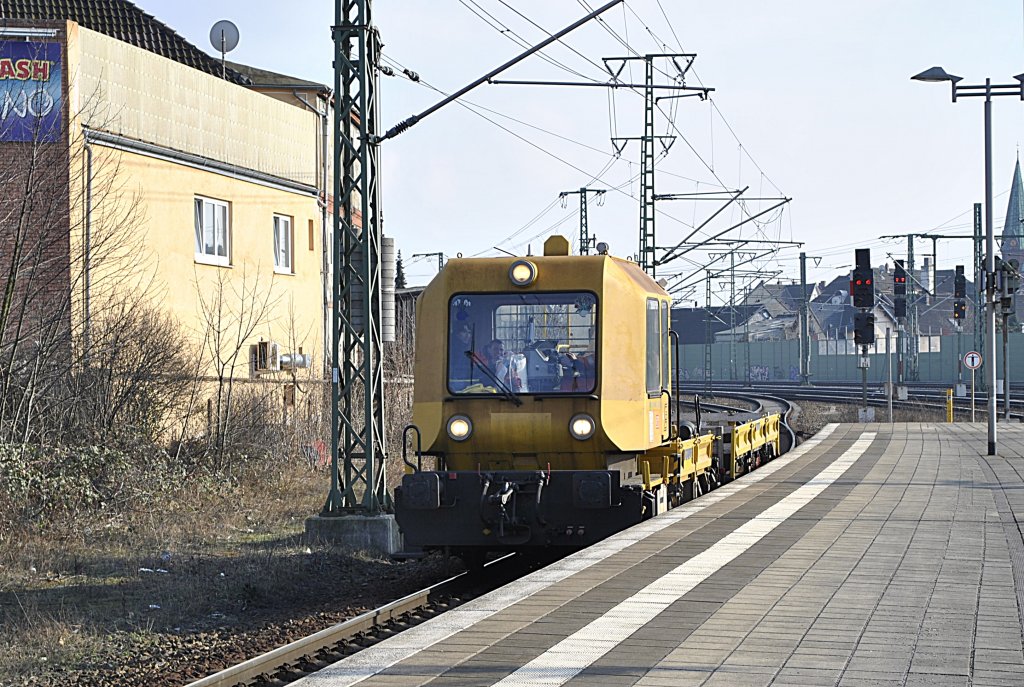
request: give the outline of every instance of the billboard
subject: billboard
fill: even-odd
[[[0,41],[0,142],[23,141],[54,142],[61,136],[62,109],[61,44],[52,42]]]

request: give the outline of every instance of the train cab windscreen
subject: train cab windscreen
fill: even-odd
[[[590,292],[566,292],[562,293],[517,293],[457,294],[450,300],[448,338],[448,390],[455,394],[556,394],[593,393],[596,384],[597,298]]]

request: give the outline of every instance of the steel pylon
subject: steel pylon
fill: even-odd
[[[385,436],[381,320],[381,231],[377,133],[379,129],[376,68],[380,46],[378,34],[372,26],[370,0],[337,0],[334,28],[335,65],[333,126],[334,152],[334,219],[332,237],[332,386],[331,487],[321,515],[378,514],[390,507],[385,480]]]

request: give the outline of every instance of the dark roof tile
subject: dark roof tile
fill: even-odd
[[[199,70],[219,77],[221,73],[221,62],[204,52],[169,27],[128,0],[0,0],[0,26],[9,20],[26,21],[74,21],[81,26],[154,53]],[[226,80],[239,85],[251,85],[251,78],[229,67],[226,70]]]

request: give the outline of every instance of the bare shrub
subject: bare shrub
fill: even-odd
[[[95,326],[115,327],[125,314],[125,303],[139,301],[137,294],[149,286],[149,256],[142,247],[137,229],[142,220],[137,195],[127,188],[121,170],[121,152],[92,146],[79,120],[73,118],[67,125],[71,136],[60,136],[53,142],[4,143],[5,164],[0,167],[0,241],[0,441],[62,442],[67,407],[79,401],[73,392],[80,387],[75,379],[94,357],[109,358],[102,348],[107,343],[93,332]],[[100,124],[97,112],[89,115]]]
[[[174,417],[182,410],[183,399],[187,398],[194,383],[194,349],[173,317],[147,306],[136,306],[125,303],[120,309],[107,311],[94,325],[94,336],[89,364],[70,376],[63,390],[75,402],[60,418],[61,435],[117,446],[141,440],[157,445],[167,440]]]

